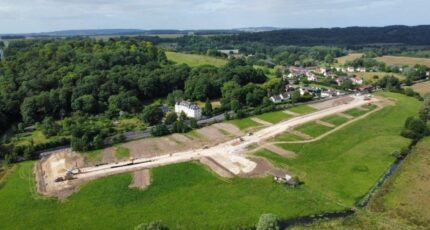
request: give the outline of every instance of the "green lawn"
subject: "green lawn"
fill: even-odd
[[[280,111],[277,111],[273,112],[266,113],[259,115],[255,116],[256,118],[269,122],[273,124],[275,124],[293,117],[292,115],[284,113],[285,112]]]
[[[131,174],[116,175],[87,183],[76,193],[62,203],[52,199],[43,199],[35,194],[32,170],[33,162],[24,162],[12,174],[4,187],[0,189],[0,221],[2,229],[60,229],[93,229],[131,229],[140,223],[161,220],[172,228],[191,229],[237,229],[241,226],[253,226],[257,222],[260,215],[267,212],[274,213],[284,218],[288,218],[322,212],[324,210],[338,210],[342,208],[305,185],[297,189],[274,183],[272,177],[247,179],[241,178],[234,178],[230,180],[223,180],[199,164],[195,163],[186,163],[162,167],[152,170],[153,184],[144,191],[127,188],[131,181]]]
[[[351,109],[347,111],[343,112],[346,114],[354,117],[358,117],[363,115],[369,112],[369,111],[364,110],[359,108],[355,108]]]
[[[334,115],[335,116],[331,116],[321,119],[322,121],[330,123],[337,126],[341,125],[347,122],[348,120],[349,122],[349,119],[345,117]]]
[[[298,136],[291,133],[286,132],[286,133],[281,134],[276,136],[274,139],[275,142],[279,142],[294,141],[300,141],[304,140],[304,139]]]
[[[314,122],[309,122],[311,123],[307,123],[296,128],[294,129],[296,130],[303,133],[313,137],[317,137],[329,131],[333,128],[318,124]]]
[[[395,106],[388,106],[381,110],[372,114],[367,118],[356,122],[319,141],[306,144],[284,144],[280,146],[297,154],[297,157],[293,159],[287,159],[289,170],[301,177],[310,188],[317,189],[323,193],[328,197],[331,197],[348,206],[352,205],[356,202],[374,185],[375,181],[379,179],[385,171],[394,160],[394,158],[391,154],[395,151],[407,146],[410,141],[404,138],[399,135],[403,127],[404,122],[406,118],[417,113],[420,106],[420,102],[412,98],[398,94],[388,93],[382,93],[379,95],[384,95],[395,99],[399,103]]]
[[[254,121],[250,119],[252,118],[243,118],[245,119],[240,119],[228,121],[228,123],[230,123],[238,127],[239,129],[244,130],[248,129],[249,128],[260,126],[261,125],[257,123]]]
[[[289,111],[300,114],[305,114],[310,113],[316,111],[316,109],[307,105],[298,105],[300,106],[296,106],[288,109],[288,111]]]
[[[224,66],[227,62],[227,60],[219,58],[211,57],[203,55],[189,54],[173,52],[166,52],[166,55],[168,59],[169,60],[179,64],[186,64],[192,67],[194,67],[204,65],[211,65],[219,67]]]
[[[285,167],[286,167],[287,163],[288,163],[286,158],[283,157],[278,154],[272,152],[272,151],[265,149],[264,149],[255,153],[255,155],[266,158],[268,160],[274,165],[282,168]]]
[[[115,150],[115,157],[118,159],[124,158],[128,158],[130,155],[130,150],[127,148],[119,146],[117,146]]]

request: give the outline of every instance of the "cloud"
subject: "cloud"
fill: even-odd
[[[210,29],[258,26],[299,27],[326,27],[360,25],[419,24],[430,22],[430,16],[426,11],[430,6],[428,0],[286,0],[164,0],[160,1],[146,0],[0,0],[0,33],[50,31],[54,30],[73,29],[108,28],[175,29]]]

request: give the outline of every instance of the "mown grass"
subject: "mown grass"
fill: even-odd
[[[314,122],[309,122],[311,123],[307,123],[296,128],[294,129],[296,130],[303,133],[313,137],[317,137],[329,131],[333,128],[318,124]]]
[[[272,139],[277,142],[296,141],[300,141],[304,140],[304,139],[298,136],[291,133],[285,132],[287,133],[285,133],[275,136],[276,137]]]
[[[369,111],[364,110],[359,108],[354,108],[352,109],[351,109],[347,111],[346,111],[343,113],[351,116],[356,117],[357,117],[361,116],[369,112]]]
[[[345,117],[334,115],[335,116],[331,116],[321,119],[323,121],[334,125],[337,126],[341,125],[349,121],[349,119]]]
[[[310,113],[316,111],[316,109],[310,106],[306,105],[301,105],[293,107],[289,109],[288,110],[288,111],[300,114],[305,114]]]
[[[236,178],[226,181],[219,178],[207,169],[196,163],[186,163],[162,167],[152,170],[153,182],[145,191],[127,188],[131,181],[131,174],[125,174],[117,175],[90,182],[82,187],[79,191],[62,203],[52,199],[42,199],[34,194],[34,182],[32,172],[33,162],[26,162],[19,165],[19,169],[14,172],[0,192],[0,221],[2,229],[58,229],[60,225],[62,229],[131,229],[140,223],[160,220],[173,229],[177,228],[186,229],[237,229],[241,226],[251,226],[255,225],[260,215],[267,212],[274,213],[284,218],[289,218],[297,216],[318,213],[324,210],[338,210],[342,208],[305,185],[296,189],[274,183],[271,177],[250,179]]]
[[[127,148],[119,146],[118,145],[115,149],[115,156],[117,159],[126,158],[130,157],[130,150]]]
[[[408,145],[411,141],[399,135],[403,127],[403,124],[407,117],[417,114],[420,102],[415,99],[398,94],[388,93],[379,94],[385,96],[395,99],[398,103],[394,106],[388,106],[379,111],[369,115],[366,119],[360,120],[318,141],[305,144],[282,144],[280,146],[297,154],[297,157],[293,159],[287,159],[289,170],[300,177],[310,188],[317,189],[329,197],[333,198],[347,206],[351,206],[361,198],[369,190],[385,171],[394,160],[392,153]]]
[[[265,158],[271,162],[274,165],[282,168],[286,166],[288,162],[287,162],[286,158],[283,157],[271,151],[266,149],[263,149],[255,153],[255,155]]]
[[[167,55],[168,60],[172,61],[178,64],[186,64],[192,67],[194,67],[204,65],[212,65],[218,67],[224,66],[227,62],[227,60],[219,58],[217,58],[201,55],[172,52],[166,52],[166,57]]]
[[[245,119],[240,119],[228,121],[228,123],[232,124],[238,127],[239,129],[244,130],[254,127],[260,126],[261,125],[257,123],[254,121],[250,119],[252,118],[243,118]]]
[[[277,111],[273,112],[266,113],[259,115],[255,116],[256,118],[269,122],[273,124],[275,124],[288,119],[292,118],[293,116],[289,114],[287,114],[281,111]]]

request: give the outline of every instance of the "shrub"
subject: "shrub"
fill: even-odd
[[[279,219],[276,215],[272,214],[264,214],[260,216],[259,221],[256,227],[256,230],[279,230],[280,228],[279,223]]]

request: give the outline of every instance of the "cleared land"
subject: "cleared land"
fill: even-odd
[[[425,65],[430,67],[430,59],[424,58],[419,58],[400,56],[383,56],[381,57],[377,57],[376,59],[387,64],[398,65],[417,65],[415,64]]]
[[[362,78],[366,81],[371,81],[369,82],[377,81],[387,75],[396,77],[397,78],[400,80],[405,80],[406,78],[406,76],[402,74],[395,73],[379,72],[363,72],[365,73],[359,72],[355,72],[352,74]],[[374,76],[378,76],[379,77],[375,79]]]
[[[420,93],[423,97],[426,94],[430,93],[430,81],[425,81],[427,82],[424,82],[416,84],[413,85],[412,88],[414,91]]]
[[[273,124],[275,124],[288,119],[292,118],[294,116],[285,113],[282,111],[278,111],[274,112],[271,112],[255,116],[256,118],[269,122]]]
[[[332,230],[349,229],[385,229],[389,230],[406,229],[430,229],[430,197],[427,195],[430,194],[430,185],[429,181],[430,175],[430,168],[427,166],[430,161],[430,137],[428,137],[420,142],[403,163],[399,169],[380,191],[376,197],[372,200],[368,208],[359,212],[353,216],[347,218],[329,221],[323,221],[306,226],[298,226],[291,228],[296,230],[315,229],[328,229]]]
[[[298,105],[300,106],[296,106],[289,109],[287,111],[299,114],[305,114],[310,113],[316,111],[316,109],[310,106],[306,105]]]
[[[337,58],[337,60],[339,65],[343,65],[348,61],[352,61],[363,56],[363,54],[361,53],[352,53],[342,57]]]
[[[225,65],[227,62],[227,60],[219,58],[212,57],[201,55],[172,52],[166,52],[166,55],[168,59],[169,60],[179,64],[186,64],[192,67],[194,67],[204,65],[211,65],[219,67]]]

